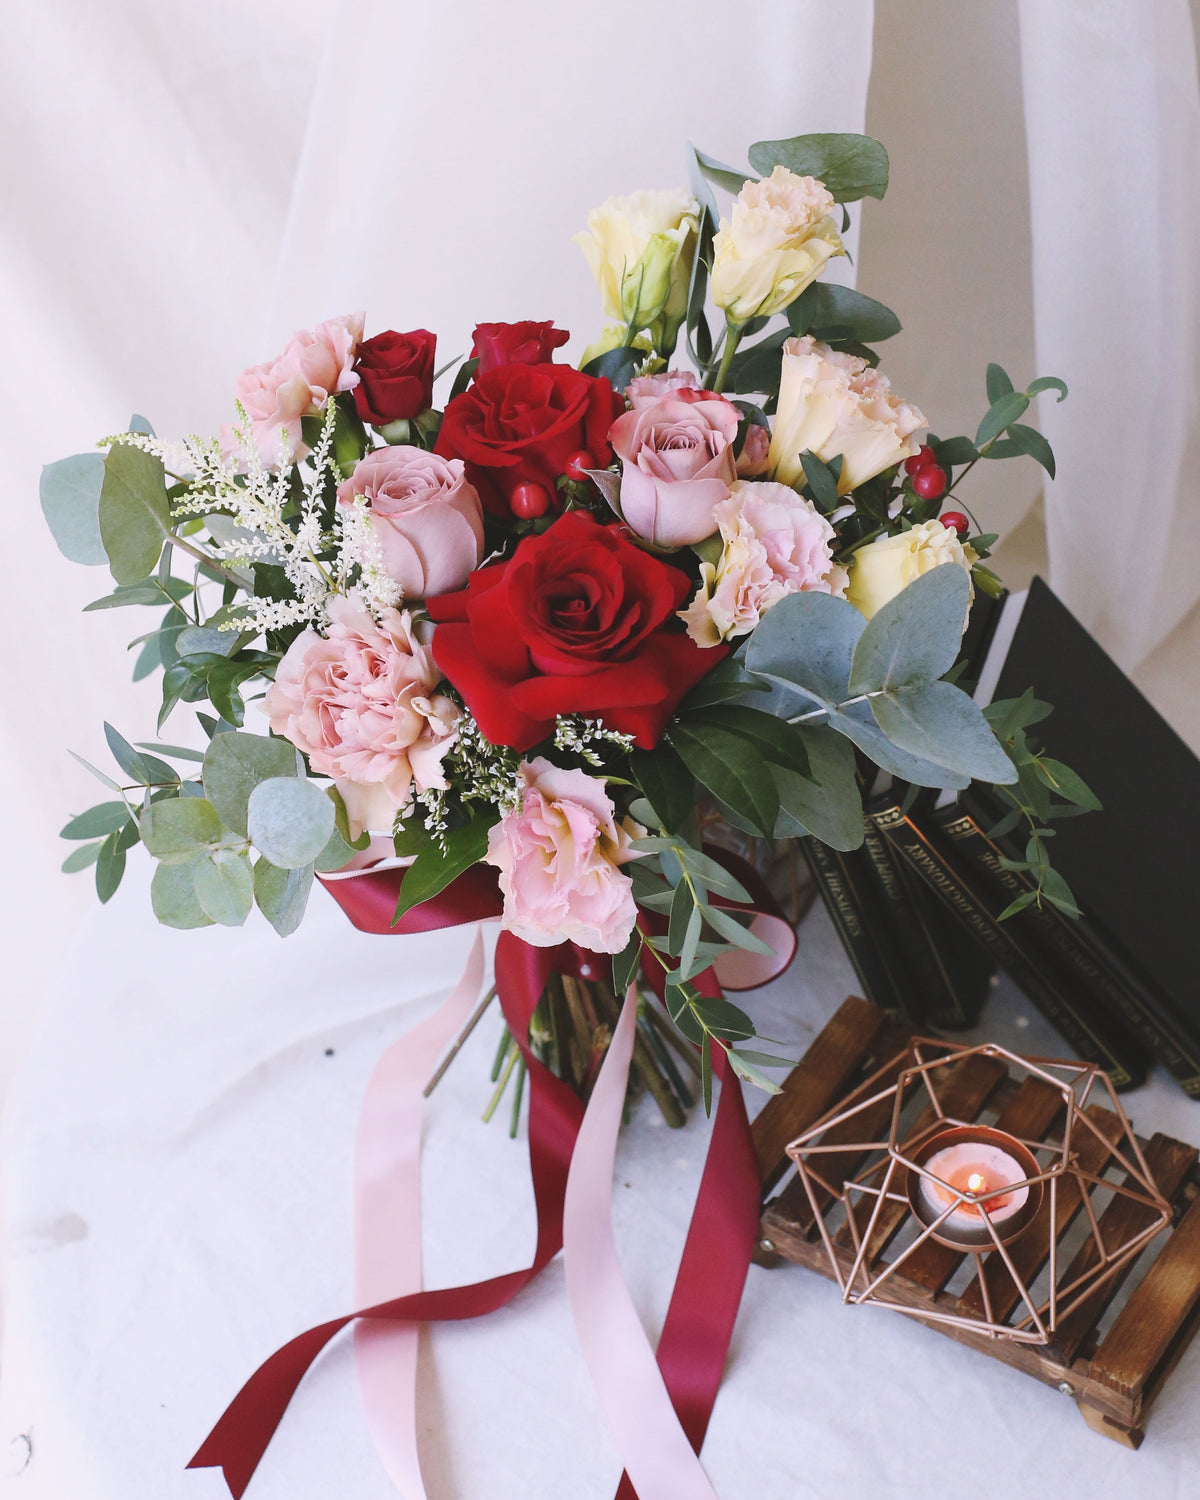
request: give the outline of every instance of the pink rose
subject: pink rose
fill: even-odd
[[[714,507],[727,496],[736,476],[733,447],[740,419],[738,409],[720,395],[686,390],[672,392],[641,408],[624,413],[611,427],[608,440],[623,462],[619,510],[626,524],[645,540],[665,549],[702,542],[716,530]]]
[[[301,440],[301,417],[322,409],[330,395],[355,388],[360,379],[353,369],[358,344],[362,337],[365,314],[359,313],[335,318],[294,334],[277,357],[243,371],[235,380],[234,393],[251,417],[253,435],[265,464],[276,466],[282,459],[281,430],[288,432],[290,461],[294,461],[307,451]]]
[[[688,608],[680,613],[690,636],[699,646],[708,647],[752,632],[763,614],[787,594],[803,590],[845,595],[848,573],[832,561],[831,545],[837,536],[833,527],[809,501],[784,484],[739,481],[734,484],[729,497],[715,508],[723,548],[717,564],[701,563],[701,586]]]
[[[700,390],[698,379],[692,372],[684,370],[672,370],[656,374],[635,377],[626,387],[624,393],[632,409],[641,410],[653,404],[665,395],[684,390]]]
[[[484,543],[482,503],[477,491],[464,477],[463,460],[446,459],[415,446],[397,445],[368,452],[337,491],[338,502],[348,506],[361,494],[369,507],[370,525],[380,545],[384,567],[406,598],[428,598],[461,588],[482,559]]]
[[[739,478],[749,479],[763,474],[767,471],[770,440],[771,435],[768,429],[756,424],[752,424],[747,427],[745,441],[736,463],[736,471]]]
[[[618,953],[628,944],[637,916],[630,879],[618,867],[636,856],[628,845],[646,831],[635,824],[618,825],[603,780],[578,770],[563,770],[541,757],[520,765],[523,786],[520,804],[490,830],[486,860],[500,870],[499,884],[505,902],[501,925],[534,946],[548,947],[570,940],[595,952]]]
[[[325,637],[310,628],[296,638],[282,659],[264,702],[272,731],[286,738],[307,755],[313,771],[333,778],[345,803],[355,837],[364,829],[391,830],[396,812],[408,805],[412,791],[446,787],[441,760],[454,741],[459,710],[449,697],[433,692],[442,678],[410,612],[388,609],[378,625],[361,603],[339,595],[329,603],[330,623]]]

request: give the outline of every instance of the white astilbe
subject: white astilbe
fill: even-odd
[[[576,753],[589,764],[595,767],[602,766],[604,757],[596,750],[595,745],[605,745],[615,747],[626,753],[633,747],[635,736],[606,728],[600,720],[572,715],[557,717],[554,741],[555,748]]]

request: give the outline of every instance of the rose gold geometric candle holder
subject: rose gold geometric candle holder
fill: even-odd
[[[787,1145],[845,1303],[882,1305],[931,1322],[944,1322],[995,1338],[1040,1345],[1048,1344],[1060,1323],[1126,1267],[1171,1220],[1171,1206],[1158,1190],[1127,1118],[1104,1072],[1093,1064],[1022,1057],[992,1043],[947,1051],[945,1041],[914,1037],[860,1086],[854,1102],[832,1111]],[[1039,1139],[973,1123],[955,1115],[953,1084],[974,1057],[1002,1063],[1017,1085],[1036,1079],[1057,1103],[1053,1134]],[[977,1309],[949,1311],[914,1306],[894,1290],[903,1271],[937,1248],[971,1256],[980,1293]],[[1019,1166],[1015,1174],[990,1191],[971,1191],[930,1171],[930,1158],[951,1148],[988,1150]],[[1060,1285],[1056,1227],[1060,1222],[1060,1203],[1083,1206],[1094,1248],[1080,1274]],[[1102,1235],[1092,1192],[1097,1188],[1143,1205],[1149,1212],[1115,1242]],[[829,1201],[840,1201],[852,1251],[849,1268],[833,1239]],[[885,1234],[896,1248],[888,1261],[871,1270],[872,1250]],[[1004,1321],[992,1303],[991,1286],[999,1277],[1008,1282]],[[994,1223],[992,1205],[1021,1198],[1018,1214]],[[1092,1165],[1100,1159],[1123,1172],[1121,1178],[1100,1177]],[[889,1128],[880,1138],[870,1128],[885,1110]],[[1033,1271],[1044,1277],[1046,1293],[1035,1295]],[[863,1163],[851,1175],[841,1175],[848,1158]],[[932,1186],[944,1202],[932,1201],[926,1185]]]

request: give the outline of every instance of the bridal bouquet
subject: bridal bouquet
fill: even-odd
[[[208,747],[129,741],[105,726],[121,778],[95,771],[114,796],[68,823],[69,871],[93,866],[101,900],[111,896],[139,839],[158,863],[150,894],[160,921],[181,928],[244,922],[255,904],[282,935],[299,924],[314,877],[388,857],[406,863],[394,918],[436,898],[475,867],[494,885],[504,927],[532,946],[574,945],[610,959],[618,995],[642,965],[656,969],[672,1021],[707,1063],[714,1042],[739,1074],[765,1084],[748,1014],[694,982],[737,952],[762,950],[744,881],[700,842],[699,805],[763,841],[810,834],[841,850],[857,846],[864,830],[855,755],[916,786],[963,788],[973,777],[1003,786],[1036,843],[1048,779],[1023,731],[1041,709],[1003,710],[1004,741],[954,677],[973,590],[998,587],[983,561],[996,538],[976,525],[957,487],[976,463],[1027,454],[1054,473],[1048,443],[1020,419],[1050,376],[1018,389],[998,365],[987,370],[988,405],[974,435],[939,438],[879,369],[876,347],[901,327],[889,308],[822,275],[844,255],[845,204],[885,190],[887,155],[866,137],[812,136],[754,145],[751,176],[694,153],[692,190],[643,191],[602,204],[578,238],[611,321],[577,368],[555,357],[569,335],[549,322],[479,323],[469,357],[438,366],[433,332],[368,332],[362,313],[333,318],[294,335],[278,356],[237,376],[233,425],[214,437],[161,440],[141,418],[88,453],[47,466],[41,488],[46,516],[68,558],[109,567],[117,587],[87,608],[150,607],[162,615],[139,640],[135,678],[162,671],[160,729],[193,704]],[[720,218],[712,186],[735,194]]]

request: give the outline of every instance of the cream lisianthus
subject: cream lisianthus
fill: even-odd
[[[978,559],[974,548],[960,543],[956,532],[936,519],[925,522],[897,535],[883,536],[854,553],[849,562],[849,581],[845,596],[868,619],[913,581],[934,568],[947,564],[956,564],[968,572]]]
[[[677,327],[684,315],[700,210],[697,200],[683,188],[659,190],[644,190],[625,196],[614,196],[588,214],[588,231],[575,236],[600,287],[605,315],[640,330],[663,318],[670,327]]]
[[[819,180],[776,166],[771,175],[760,181],[747,181],[734,201],[729,220],[722,219],[714,241],[714,262],[711,280],[712,300],[725,311],[729,323],[741,324],[756,316],[769,316],[788,306],[815,278],[829,258],[846,253],[831,216],[835,199]]]
[[[783,345],[781,378],[776,419],[769,452],[768,471],[773,479],[793,485],[804,479],[800,455],[807,450],[827,463],[840,455],[843,461],[837,489],[843,494],[876,474],[915,454],[918,448],[913,436],[928,424],[920,410],[893,394],[889,381],[860,358],[836,351],[808,336],[790,339]]]

